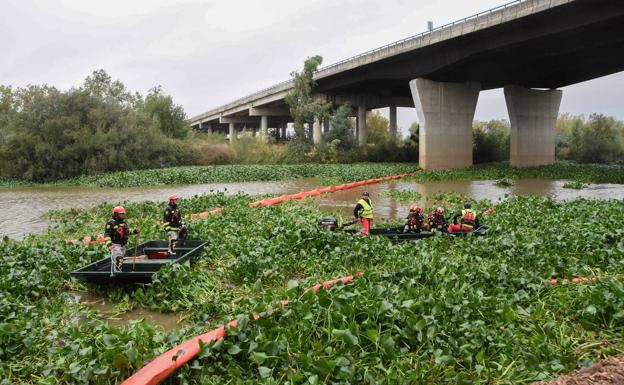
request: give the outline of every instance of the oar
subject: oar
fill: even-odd
[[[133,260],[132,271],[134,271],[137,257],[137,250],[140,238],[140,231],[140,227],[136,227],[139,229],[139,231],[136,235],[136,241],[134,251],[134,256]],[[142,203],[141,208],[141,210],[139,220],[139,226],[141,222],[142,224],[143,205]]]

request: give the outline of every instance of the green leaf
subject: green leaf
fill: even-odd
[[[235,355],[242,351],[238,345],[232,345],[232,346],[228,348],[227,352],[231,355]]]
[[[271,376],[272,371],[270,368],[262,366],[260,366],[259,368],[258,366],[259,373],[262,379],[263,378],[267,378]]]
[[[261,364],[266,361],[269,357],[268,355],[263,352],[253,352],[252,355],[252,357],[255,363],[260,365]]]

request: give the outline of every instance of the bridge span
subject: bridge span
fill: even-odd
[[[552,164],[555,156],[555,138],[554,129],[562,96],[559,88],[624,70],[624,0],[518,0],[387,45],[319,69],[315,75],[317,95],[333,103],[334,108],[346,102],[353,106],[358,142],[363,145],[367,139],[366,114],[369,110],[389,107],[391,135],[397,135],[396,107],[416,107],[420,124],[419,139],[419,164],[425,169],[442,169],[472,166],[472,123],[480,90],[503,88],[511,125],[511,165],[518,166]],[[251,127],[266,136],[269,127],[276,128],[284,135],[287,123],[293,121],[283,97],[292,89],[292,81],[286,81],[190,118],[191,127],[212,132],[226,132],[233,141],[242,127]],[[313,128],[313,139],[317,144],[329,126],[315,121]]]

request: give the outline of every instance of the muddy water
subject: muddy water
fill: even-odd
[[[149,200],[164,201],[169,194],[174,193],[186,197],[220,191],[232,194],[239,192],[250,194],[270,194],[277,195],[313,189],[321,186],[318,179],[313,178],[286,181],[204,184],[168,187],[136,188],[30,188],[0,189],[0,209],[3,214],[0,218],[0,236],[7,235],[13,238],[22,238],[26,233],[45,231],[50,224],[40,216],[53,209],[91,207],[104,202],[117,203],[124,201],[138,201]],[[520,179],[514,181],[514,187],[496,187],[493,181],[453,181],[420,183],[399,181],[370,185],[326,195],[318,199],[323,208],[330,210],[338,209],[346,215],[350,215],[350,209],[364,191],[369,191],[375,206],[375,213],[377,218],[395,219],[404,216],[409,203],[402,203],[388,197],[381,197],[380,192],[388,190],[411,190],[420,192],[423,197],[420,203],[424,203],[435,194],[441,192],[459,193],[481,199],[489,199],[494,202],[506,195],[529,195],[552,196],[560,201],[579,197],[603,199],[613,198],[624,199],[624,185],[607,184],[593,185],[581,190],[563,189],[564,181],[557,181],[541,179]]]
[[[568,189],[562,188],[566,181],[556,181],[544,179],[519,179],[514,181],[514,185],[509,187],[499,187],[495,185],[495,181],[447,181],[420,183],[398,181],[364,186],[349,190],[337,192],[318,199],[323,209],[330,211],[338,210],[342,215],[349,217],[353,215],[352,209],[364,190],[369,192],[374,205],[376,218],[383,219],[395,219],[405,217],[411,202],[401,202],[381,194],[385,191],[395,191],[406,190],[419,192],[423,197],[414,203],[430,206],[434,195],[441,192],[456,193],[480,199],[487,199],[494,203],[508,196],[533,195],[544,196],[551,196],[558,200],[569,200],[579,198],[606,199],[624,199],[624,185],[614,184],[593,184],[581,190]]]
[[[103,320],[114,326],[123,326],[134,320],[144,319],[150,324],[160,328],[167,333],[183,326],[179,321],[178,315],[174,313],[162,313],[140,308],[135,308],[129,311],[119,313],[115,308],[117,303],[107,301],[95,292],[76,292],[74,291],[66,293],[67,297],[72,301],[80,302],[82,304],[88,306],[93,310],[98,312]]]
[[[41,216],[51,210],[70,208],[84,208],[96,206],[104,202],[121,203],[125,200],[133,202],[150,200],[155,201],[164,201],[170,194],[175,193],[184,198],[220,191],[232,194],[240,192],[251,194],[273,194],[294,193],[304,189],[312,189],[318,187],[319,182],[315,177],[293,181],[257,182],[225,183],[189,185],[169,187],[103,188],[91,188],[75,187],[65,188],[55,187],[0,189],[0,210],[3,214],[0,218],[0,237],[5,235],[18,240],[28,233],[45,231],[50,224]]]

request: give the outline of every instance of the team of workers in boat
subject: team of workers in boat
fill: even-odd
[[[423,208],[415,204],[410,206],[403,232],[437,231],[446,232],[469,232],[480,226],[476,213],[472,211],[470,203],[465,203],[463,209],[452,217],[453,223],[449,225],[449,220],[445,217],[443,208],[439,207],[425,216]],[[140,228],[131,229],[125,221],[125,207],[117,206],[112,209],[112,218],[105,224],[105,241],[111,253],[111,275],[120,271],[120,266],[126,253],[126,247],[130,234],[140,234]],[[184,239],[186,235],[186,230],[178,204],[179,197],[175,194],[168,197],[168,203],[163,216],[163,230],[168,234],[168,251],[169,255],[175,255],[175,244],[178,239]],[[373,222],[373,206],[368,192],[364,192],[356,204],[353,211],[355,220],[361,222],[362,228],[361,235],[365,236],[369,231]]]
[[[452,218],[452,224],[449,224],[449,220],[444,215],[444,208],[438,207],[434,210],[428,213],[425,219],[424,209],[416,204],[411,205],[406,220],[403,230],[404,233],[425,231],[456,232],[469,232],[479,227],[479,221],[476,214],[472,209],[470,203],[465,203],[463,209],[455,214]],[[373,206],[368,192],[364,192],[354,208],[354,220],[361,222],[362,228],[361,235],[364,236],[368,233],[372,225],[373,219]]]
[[[125,216],[126,212],[124,207],[118,206],[112,209],[112,218],[105,224],[105,242],[111,253],[111,275],[120,271],[120,266],[126,253],[126,247],[128,240],[130,234],[140,234],[140,228],[131,229],[125,221]],[[168,236],[168,253],[173,256],[175,255],[175,246],[177,239],[186,239],[186,227],[182,221],[182,216],[178,206],[179,197],[175,194],[168,197],[168,205],[164,211],[163,222],[163,228]]]

